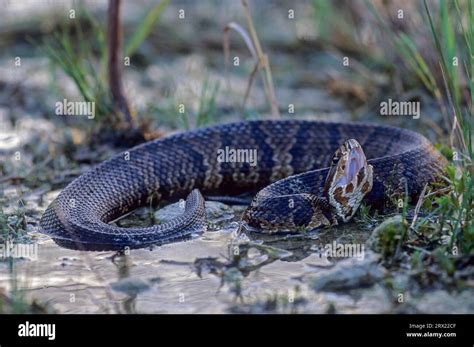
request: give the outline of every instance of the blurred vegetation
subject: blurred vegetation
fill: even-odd
[[[404,5],[404,12],[400,13],[399,5],[367,0],[363,2],[365,8],[361,6],[361,2],[352,2],[343,8],[339,2],[330,2],[323,0],[313,0],[318,34],[326,43],[346,48],[351,47],[368,59],[385,62],[401,76],[407,88],[416,88],[419,83],[430,93],[437,102],[444,119],[444,129],[447,134],[446,139],[440,138],[438,147],[450,162],[444,182],[449,189],[442,189],[442,194],[432,194],[423,204],[423,212],[428,213],[428,217],[419,219],[412,229],[416,233],[428,229],[439,234],[443,233],[450,236],[449,244],[442,247],[445,252],[450,253],[457,252],[465,254],[474,254],[473,202],[472,197],[473,184],[472,119],[474,96],[474,6],[472,0],[462,0],[431,2],[412,2]],[[383,252],[393,254],[392,238],[399,234],[391,223],[385,230],[389,239]],[[372,26],[371,31],[375,36],[365,44],[361,38],[367,22]],[[408,229],[408,223],[404,217],[400,224]],[[397,55],[392,55],[387,43],[393,47]],[[335,16],[340,16],[343,20],[336,20]],[[399,67],[398,58],[404,64]],[[409,79],[416,77],[416,82]]]
[[[446,136],[438,138],[437,148],[448,158],[449,165],[442,183],[430,187],[426,195],[421,197],[420,206],[413,221],[408,220],[406,213],[408,206],[405,200],[402,214],[387,220],[374,230],[374,249],[391,261],[400,258],[402,250],[409,251],[413,258],[427,256],[443,268],[450,268],[455,258],[461,254],[474,254],[473,199],[473,164],[472,142],[474,91],[474,6],[473,0],[435,1],[416,1],[402,4],[368,0],[349,2],[313,0],[317,37],[327,47],[355,55],[366,66],[393,72],[391,85],[396,87],[398,78],[405,92],[423,87],[436,102],[443,121],[441,126]],[[368,212],[363,206],[358,218],[369,221]]]
[[[27,224],[24,203],[21,199],[19,202],[20,207],[12,213],[5,213],[2,206],[0,206],[0,242],[4,242],[8,239],[18,239],[25,236],[27,232]]]
[[[72,25],[69,23],[64,23],[49,37],[44,38],[42,45],[42,50],[52,62],[54,66],[59,66],[66,75],[71,78],[84,101],[89,102],[95,102],[96,108],[95,120],[104,124],[116,126],[119,120],[116,115],[112,113],[112,104],[108,90],[107,82],[107,57],[105,37],[105,31],[98,20],[94,18],[87,10],[81,9],[77,14],[76,18],[72,20]],[[85,28],[92,28],[86,37],[85,35]]]
[[[124,54],[125,57],[131,57],[150,34],[153,28],[156,24],[162,14],[169,4],[171,0],[162,0],[155,6],[149,10],[146,11],[146,15],[144,17],[141,21],[135,32],[132,36],[128,41],[125,47]]]
[[[43,314],[54,313],[54,310],[49,306],[34,299],[32,300],[26,297],[25,292],[22,288],[23,287],[17,274],[15,268],[15,264],[12,258],[7,258],[10,275],[10,287],[7,295],[6,291],[2,288],[0,288],[0,314]]]
[[[107,70],[107,58],[106,27],[84,7],[80,7],[75,18],[71,19],[72,23],[63,23],[50,37],[46,37],[42,43],[42,50],[55,66],[59,66],[66,75],[71,78],[84,101],[89,102],[95,102],[96,108],[95,119],[99,127],[106,127],[119,128],[122,120],[118,114],[113,111],[113,105],[109,92]],[[139,25],[125,46],[124,57],[130,58],[149,35],[171,0],[164,0],[145,12],[143,20],[139,21]]]

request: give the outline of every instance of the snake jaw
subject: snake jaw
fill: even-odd
[[[373,183],[373,167],[367,163],[367,159],[361,146],[356,140],[350,139],[343,144],[336,152],[333,158],[333,162],[327,177],[324,191],[329,201],[330,205],[334,208],[338,218],[344,222],[348,221],[353,217],[364,197],[371,191]]]

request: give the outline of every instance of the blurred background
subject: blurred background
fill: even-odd
[[[250,8],[257,35],[270,62],[276,99],[282,116],[317,117],[352,120],[368,119],[420,128],[440,135],[451,126],[442,112],[449,113],[447,92],[440,67],[437,48],[423,1],[309,1],[286,1],[252,2]],[[230,46],[227,76],[223,49],[224,28],[233,21],[248,31],[244,8],[239,1],[161,1],[139,1],[123,3],[123,55],[130,58],[129,65],[123,67],[123,81],[126,97],[140,124],[151,122],[152,128],[194,126],[227,118],[255,118],[270,114],[260,73],[256,77],[244,109],[241,108],[249,78],[255,61],[242,36],[232,29],[228,35]],[[106,54],[107,20],[107,1],[3,1],[0,24],[1,68],[1,104],[7,120],[22,112],[24,118],[36,115],[56,123],[61,121],[50,112],[56,101],[66,98],[71,100],[94,99],[98,106],[97,122],[105,122],[109,128],[114,117],[108,110]],[[466,59],[468,52],[462,33],[468,29],[467,2],[427,1],[448,66],[445,77],[452,77],[457,89],[450,97],[461,102],[469,99]],[[418,121],[409,121],[402,117],[379,117],[380,103],[388,98],[404,101],[421,101],[423,117]],[[187,107],[184,115],[175,114],[180,103]],[[78,120],[72,117],[65,122],[76,126]],[[458,66],[451,65],[453,57],[458,57]],[[21,58],[21,66],[15,66],[15,57]],[[287,112],[290,104],[294,105],[294,113]],[[238,66],[234,66],[234,58],[239,58]]]

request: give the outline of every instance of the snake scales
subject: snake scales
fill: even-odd
[[[194,233],[204,230],[206,226],[203,195],[233,195],[261,190],[243,218],[250,223],[262,228],[283,227],[288,223],[293,227],[333,225],[336,219],[325,195],[325,184],[335,152],[348,139],[355,139],[360,143],[373,170],[373,185],[364,202],[378,208],[383,207],[389,197],[407,191],[412,201],[418,197],[425,184],[433,181],[444,169],[446,162],[426,138],[415,132],[397,128],[361,123],[338,123],[298,120],[263,120],[220,125],[178,134],[143,144],[114,156],[71,182],[48,207],[40,222],[41,231],[50,235],[58,243],[65,246],[78,243],[82,245],[95,245],[99,248],[132,248],[163,244],[187,238]],[[154,201],[174,201],[186,197],[183,214],[169,222],[145,228],[121,228],[108,223],[138,207],[147,204],[152,195]],[[218,160],[217,150],[225,148],[256,150],[256,166],[246,162]],[[289,209],[287,196],[295,197],[290,201],[297,206]],[[331,222],[321,224],[320,218]]]

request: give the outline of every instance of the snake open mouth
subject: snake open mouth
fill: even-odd
[[[329,173],[326,180],[325,188],[325,192],[330,204],[335,210],[338,218],[345,222],[351,219],[357,210],[363,198],[371,191],[373,182],[373,170],[372,166],[368,164],[363,150],[359,143],[353,139],[349,139],[335,152]]]

